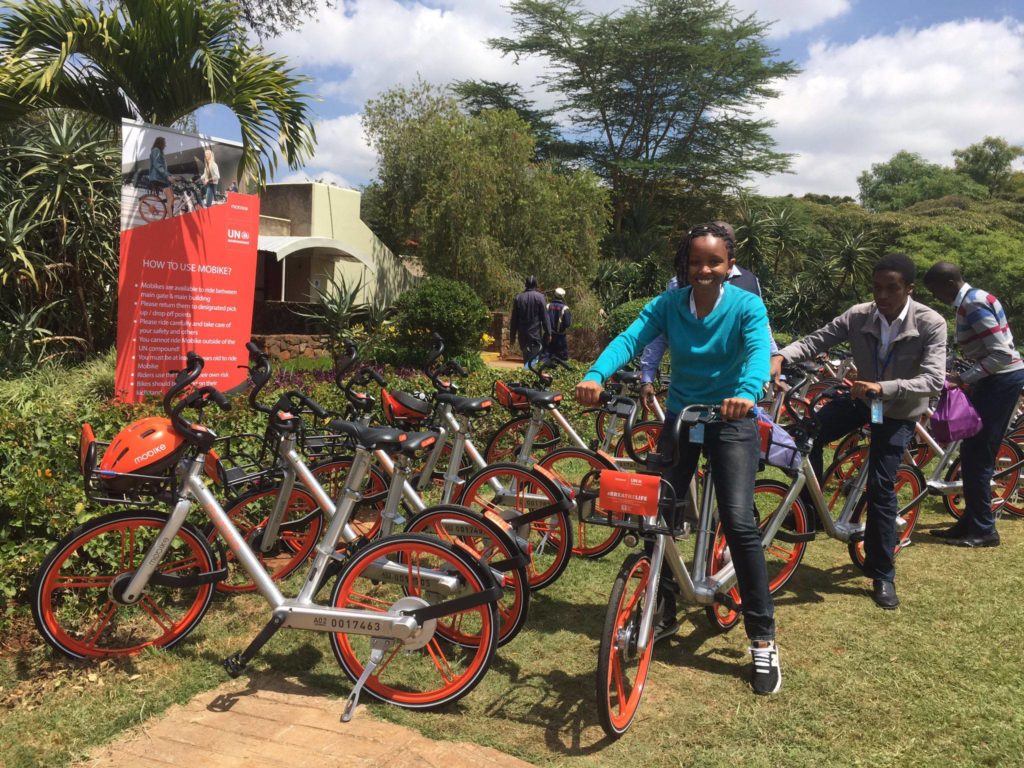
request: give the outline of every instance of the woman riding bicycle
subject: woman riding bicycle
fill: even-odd
[[[671,423],[685,405],[720,404],[722,421],[707,424],[706,429],[684,426],[680,433],[678,477],[690,481],[703,449],[710,461],[720,519],[736,571],[746,632],[750,640],[753,665],[751,684],[757,694],[777,693],[782,683],[775,638],[774,606],[768,590],[767,572],[758,524],[753,515],[753,490],[758,464],[758,433],[755,421],[747,416],[761,395],[769,373],[769,336],[766,308],[758,296],[725,283],[734,260],[735,243],[726,229],[713,223],[691,228],[675,258],[680,288],[667,291],[648,304],[634,323],[608,345],[575,390],[576,398],[585,407],[597,404],[605,380],[660,334],[667,338],[671,357],[671,376],[666,423]],[[662,571],[659,588],[659,620],[654,639],[669,636],[677,631],[675,584],[669,571]]]

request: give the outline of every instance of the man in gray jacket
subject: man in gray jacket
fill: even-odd
[[[894,586],[895,573],[894,560],[898,539],[896,528],[897,504],[894,483],[901,458],[914,431],[916,418],[925,412],[930,397],[938,394],[944,385],[947,327],[941,315],[911,298],[916,272],[915,264],[904,254],[888,253],[874,267],[872,282],[874,301],[855,305],[814,333],[781,349],[772,359],[772,375],[776,377],[783,364],[808,360],[841,342],[849,342],[859,376],[852,386],[851,399],[839,398],[828,403],[816,414],[821,427],[810,459],[820,479],[822,472],[822,448],[872,421],[868,467],[868,507],[864,537],[866,574],[873,579],[873,599],[881,608],[892,609],[900,605]],[[872,420],[870,401],[880,398],[884,418]]]

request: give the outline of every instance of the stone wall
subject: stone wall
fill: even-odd
[[[274,359],[288,360],[300,357],[312,358],[325,357],[329,355],[327,340],[324,336],[297,334],[253,334],[252,340]]]

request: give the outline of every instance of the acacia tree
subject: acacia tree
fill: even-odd
[[[1017,145],[1010,145],[1005,139],[997,137],[985,137],[982,141],[961,149],[953,151],[956,172],[965,175],[975,182],[985,187],[993,194],[997,194],[1008,191],[1012,185],[1013,173],[1012,163],[1024,155],[1024,147]]]
[[[445,90],[421,82],[409,89],[398,87],[366,103],[362,121],[368,141],[378,154],[377,177],[364,193],[367,220],[397,252],[408,253],[413,246],[430,274],[468,282],[491,306],[501,306],[526,274],[536,274],[542,283],[585,285],[597,258],[599,241],[606,226],[606,192],[596,176],[588,171],[557,172],[550,162],[536,162],[534,141],[528,125],[512,111],[486,110],[474,117],[461,113],[454,98]]]
[[[797,72],[792,62],[772,60],[775,52],[763,43],[768,26],[751,16],[738,17],[729,4],[715,0],[645,0],[611,15],[586,12],[579,0],[514,0],[511,5],[516,36],[490,40],[493,47],[516,58],[541,55],[550,62],[541,83],[559,97],[558,110],[574,127],[575,139],[584,150],[591,166],[611,184],[614,209],[613,230],[620,233],[628,207],[662,196],[713,196],[742,184],[754,174],[775,172],[787,169],[789,156],[776,152],[768,130],[773,123],[753,116],[762,103],[778,94],[773,84]]]
[[[88,3],[82,0],[1,0],[0,7],[0,56],[6,73],[0,78],[0,122],[8,122],[36,109],[63,108],[90,114],[119,125],[122,118],[140,118],[151,123],[170,125],[208,104],[222,104],[232,110],[240,122],[243,146],[242,171],[249,171],[261,185],[281,157],[295,169],[311,156],[315,143],[308,95],[300,89],[308,79],[294,74],[282,58],[270,56],[247,41],[236,3],[229,0],[121,0],[113,5]]]

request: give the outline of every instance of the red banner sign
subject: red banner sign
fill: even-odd
[[[211,384],[224,391],[245,382],[248,354],[244,346],[251,336],[258,230],[258,197],[228,193],[226,202],[138,226],[121,232],[116,388],[119,399],[132,403],[148,395],[162,395],[174,380],[169,371],[182,368],[187,350],[194,350],[207,361],[198,385]]]

